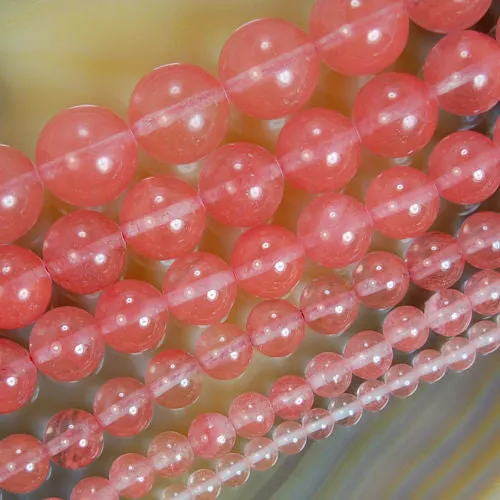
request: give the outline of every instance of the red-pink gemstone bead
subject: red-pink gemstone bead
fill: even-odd
[[[269,395],[270,400],[274,410],[277,415],[285,420],[297,420],[307,411],[312,407],[314,400],[314,394],[309,384],[304,378],[293,375],[288,375],[280,378],[272,385]]]
[[[233,448],[236,438],[236,432],[230,420],[220,413],[204,413],[195,418],[189,427],[188,438],[193,450],[198,457],[209,459],[218,458],[227,453]]]
[[[109,473],[109,479],[111,484],[119,493],[121,497],[128,499],[135,499],[143,497],[150,492],[153,487],[155,478],[154,475],[154,470],[148,459],[142,455],[135,453],[129,453],[119,456],[112,464]]]
[[[189,476],[187,480],[187,484],[193,496],[197,500],[214,500],[219,496],[221,489],[221,485],[214,471],[207,469],[198,469]]]
[[[318,396],[328,398],[334,397],[343,393],[349,388],[352,379],[352,375],[349,364],[344,359],[341,355],[331,352],[325,352],[317,355],[308,363],[305,369],[305,376],[312,389]]]
[[[342,268],[362,258],[369,248],[373,230],[373,226],[370,216],[362,203],[352,197],[341,194],[327,194],[312,200],[303,210],[299,217],[297,224],[297,234],[305,249],[306,254],[310,259],[327,267],[336,268]]]
[[[210,325],[224,320],[229,313],[236,299],[237,288],[234,275],[227,263],[217,256],[206,252],[195,252],[180,257],[174,262],[166,273],[163,285],[163,291],[166,295],[170,311],[178,319],[188,324],[195,325]]]
[[[134,89],[130,100],[128,114],[134,135],[142,148],[150,155],[166,163],[185,164],[199,160],[215,149],[223,139],[228,129],[229,117],[229,106],[223,88],[217,80],[201,68],[188,64],[168,64],[155,69],[142,78]]]
[[[275,213],[282,200],[284,188],[284,179],[280,166],[274,156],[265,149],[255,144],[247,143],[235,143],[222,146],[213,153],[205,160],[199,177],[198,188],[200,196],[209,214],[218,221],[228,226],[249,227],[264,223]]]
[[[284,421],[274,428],[272,436],[278,447],[279,451],[287,455],[295,455],[301,452],[304,448],[307,442],[307,434],[301,424],[295,421]]]
[[[70,500],[119,500],[119,495],[110,483],[109,480],[102,477],[87,477],[78,482],[73,489],[71,493]]]
[[[266,437],[256,437],[247,442],[244,448],[244,453],[252,468],[259,471],[264,471],[273,467],[276,463],[279,457],[279,451],[277,446],[274,441]]]
[[[362,404],[364,409],[371,412],[379,412],[385,408],[389,402],[390,396],[388,392],[384,390],[383,393],[380,392],[385,385],[383,382],[377,379],[373,379],[371,380],[367,380],[361,383],[358,388],[356,394]]]
[[[386,383],[390,386],[392,394],[397,397],[406,398],[412,395],[418,388],[419,379],[413,373],[414,369],[410,366],[403,363],[392,365],[385,376]]]
[[[248,481],[250,473],[250,466],[243,455],[236,453],[228,453],[217,460],[216,470],[224,485],[231,487],[240,487]]]
[[[304,338],[305,330],[305,323],[304,318],[300,310],[287,301],[282,299],[275,299],[261,302],[252,309],[246,323],[246,328],[254,347],[263,354],[270,357],[282,357],[293,353],[298,349]]]
[[[228,94],[230,100],[242,113],[262,119],[275,119],[289,115],[301,108],[309,99],[314,91],[319,77],[319,58],[312,42],[304,32],[293,24],[279,18],[266,18],[252,21],[241,26],[228,38],[220,53],[218,70],[220,78]]]
[[[175,483],[162,490],[161,500],[177,500],[182,497],[183,500],[193,500],[194,498],[185,485],[179,483]]]
[[[385,339],[392,345],[394,349],[404,352],[412,352],[422,347],[427,341],[429,334],[429,329],[423,312],[419,309],[413,306],[401,306],[394,309],[388,313],[383,322],[382,329]]]
[[[327,438],[334,432],[334,423],[328,411],[322,408],[316,407],[318,408],[313,408],[304,414],[302,418],[302,424],[308,435],[308,437],[314,440],[322,440]]]
[[[484,355],[489,354],[497,350],[500,346],[500,329],[493,321],[484,320],[476,323],[468,330],[468,338],[472,341],[479,342],[479,338],[481,338],[481,343],[482,347],[477,348],[477,352]]]
[[[268,398],[258,393],[251,392],[241,394],[233,399],[229,408],[228,416],[238,435],[248,438],[259,437],[264,435],[272,428],[275,418],[275,413],[272,404]]]
[[[360,140],[350,120],[336,111],[320,108],[313,108],[301,110],[289,119],[281,131],[277,143],[277,157],[288,181],[297,188],[313,193],[321,193],[336,190],[342,188],[353,178],[357,171],[361,160],[361,147]]]
[[[157,474],[163,477],[176,477],[188,472],[194,460],[194,453],[187,437],[179,433],[171,431],[167,431],[156,435],[150,442],[147,452],[147,456],[150,460]]]
[[[302,275],[305,264],[304,250],[301,244],[293,233],[283,227],[275,225],[263,225],[252,228],[241,235],[236,242],[231,255],[231,264],[240,287],[248,293],[265,298],[279,298],[290,292],[298,282]]]
[[[461,337],[456,337],[447,341],[441,348],[441,354],[447,357],[447,364],[450,369],[459,372],[464,371],[471,367],[475,360],[476,356],[476,351],[473,345],[469,341],[468,339]]]
[[[331,401],[328,406],[328,410],[335,418],[335,424],[344,427],[351,427],[357,424],[362,417],[363,407],[360,401],[353,395],[349,393],[345,393],[338,396]]]
[[[429,383],[434,383],[440,380],[445,374],[448,366],[443,362],[439,351],[432,349],[427,349],[419,352],[413,359],[413,364],[414,368],[418,368],[422,367],[426,373],[419,378],[422,380]]]
[[[473,310],[478,313],[487,316],[491,316],[500,313],[500,273],[493,270],[485,270],[474,273],[469,279],[465,286],[464,292],[471,302]]]

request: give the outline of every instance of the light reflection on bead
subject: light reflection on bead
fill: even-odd
[[[388,371],[385,376],[385,383],[390,386],[392,395],[401,398],[406,398],[412,395],[418,388],[418,379],[412,374],[413,368],[406,364],[401,363],[399,364],[394,364]]]
[[[445,374],[448,366],[442,362],[439,351],[432,349],[427,349],[419,352],[413,359],[413,365],[416,369],[420,367],[425,369],[426,373],[419,378],[429,383],[434,383],[440,380]]]
[[[478,313],[487,316],[491,316],[500,313],[500,273],[493,270],[485,270],[474,273],[465,284],[464,292],[471,302],[473,310]]]
[[[334,421],[330,422],[330,413],[326,410],[322,408],[313,408],[306,412],[302,418],[302,425],[308,434],[308,437],[314,440],[322,440],[330,437],[334,430]]]
[[[273,467],[277,462],[279,455],[279,451],[277,446],[272,439],[264,437],[257,437],[248,441],[244,448],[244,453],[249,461],[252,468],[259,471],[264,471]]]
[[[120,496],[126,499],[138,499],[150,492],[154,484],[154,471],[148,459],[142,455],[135,453],[126,453],[115,459],[111,465],[109,473],[109,479],[114,488],[119,492]]]
[[[295,455],[301,452],[305,447],[307,440],[307,435],[301,424],[295,421],[285,421],[276,426],[272,435],[273,439],[277,444],[280,451],[286,455]]]
[[[305,375],[308,382],[313,390],[318,396],[328,398],[337,396],[345,392],[350,387],[352,376],[349,364],[341,355],[331,352],[325,352],[317,355],[308,363],[305,369]]]
[[[480,338],[483,339],[484,347],[478,347],[477,352],[484,355],[489,354],[497,350],[500,346],[500,329],[493,321],[483,320],[474,324],[468,331],[468,337],[471,341],[475,341]]]
[[[449,357],[448,366],[451,369],[458,372],[465,371],[473,365],[476,357],[476,351],[468,339],[461,337],[456,337],[449,340],[442,346],[441,351],[442,355]]]
[[[261,394],[252,392],[247,392],[239,395],[233,399],[229,408],[228,416],[237,433],[243,437],[250,438],[263,436],[271,429],[275,419],[275,415],[273,407],[269,399]]]
[[[331,400],[328,407],[329,412],[335,416],[336,424],[342,427],[351,427],[357,424],[362,417],[363,409],[361,404],[353,394],[345,393]]]
[[[215,485],[212,484],[216,476],[214,471],[207,469],[198,469],[189,476],[187,480],[187,484],[196,500],[215,500],[219,495],[221,491],[221,484],[217,481]],[[204,486],[204,483],[209,481],[212,483],[208,486]]]
[[[412,306],[401,306],[391,310],[384,319],[382,328],[384,336],[389,343],[396,349],[403,352],[411,352],[423,346],[426,342],[429,335],[429,331],[424,314],[420,309]]]
[[[295,420],[299,418],[312,407],[314,400],[314,395],[311,388],[304,378],[292,375],[287,375],[278,379],[272,386],[269,394],[269,398],[272,404],[273,408],[277,415],[286,420]]]
[[[377,379],[370,380],[367,380],[360,384],[356,393],[357,397],[361,402],[365,410],[372,412],[378,412],[384,409],[389,402],[390,398],[389,392],[383,395],[379,394],[372,395],[372,392],[381,390],[379,388],[386,386],[383,382]]]

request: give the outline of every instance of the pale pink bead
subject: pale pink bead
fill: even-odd
[[[489,354],[497,350],[500,346],[500,329],[493,321],[484,320],[476,323],[468,330],[468,337],[472,342],[473,340],[477,346],[479,344],[485,347],[478,347],[477,350],[480,354]]]
[[[475,273],[467,282],[465,286],[464,292],[471,302],[473,310],[481,315],[490,316],[500,313],[500,273],[493,270],[484,270]]]
[[[422,380],[429,383],[434,383],[441,379],[445,374],[448,366],[442,361],[440,353],[436,350],[432,349],[427,349],[419,352],[413,359],[413,364],[414,368],[422,368],[426,372],[419,378]]]
[[[120,496],[126,499],[132,499],[141,498],[151,491],[155,480],[153,468],[148,459],[142,455],[135,453],[128,453],[118,457],[112,464],[109,473],[109,479],[112,486],[119,492]]]
[[[305,371],[305,376],[312,389],[318,396],[327,398],[334,397],[343,393],[348,389],[351,383],[352,375],[349,364],[341,355],[331,352],[325,352],[317,355],[307,364]]]
[[[233,487],[239,487],[247,482],[250,474],[250,467],[248,463],[242,455],[238,453],[228,453],[216,461],[216,470],[221,480],[226,486]]]
[[[219,495],[221,491],[221,486],[216,476],[215,472],[209,469],[198,469],[188,477],[187,484],[196,500],[215,500]]]
[[[174,483],[169,486],[163,490],[161,496],[161,500],[176,500],[182,497],[183,500],[193,500],[194,498],[185,485],[178,483]]]
[[[383,334],[387,341],[391,344],[394,349],[404,352],[411,352],[423,346],[426,342],[429,335],[429,331],[424,314],[421,310],[413,306],[401,306],[394,309],[385,317],[382,327]]]
[[[471,367],[475,360],[476,356],[476,351],[472,343],[470,343],[468,339],[461,337],[456,337],[447,341],[441,348],[441,354],[447,357],[448,368],[458,372],[464,371]]]
[[[272,385],[269,396],[271,403],[276,414],[286,420],[295,420],[299,418],[308,410],[312,407],[314,400],[314,395],[312,389],[304,378],[292,375],[288,375],[280,378]]]
[[[357,397],[361,402],[365,410],[372,412],[379,412],[386,407],[390,399],[389,393],[385,390],[383,390],[383,394],[381,388],[386,386],[383,382],[377,379],[365,380],[358,388],[356,393]]]
[[[385,377],[386,384],[390,386],[392,394],[397,397],[406,398],[415,393],[418,388],[418,378],[412,373],[414,369],[406,364],[402,363],[393,365],[386,374]]]
[[[171,431],[167,431],[156,435],[151,441],[147,451],[147,456],[150,460],[157,474],[164,477],[176,477],[188,472],[194,460],[194,453],[188,439],[183,435],[179,433]]]
[[[259,471],[264,471],[269,469],[275,465],[279,456],[279,451],[277,446],[273,440],[265,437],[258,437],[252,439],[245,445],[244,450],[245,457],[247,458],[252,468]]]
[[[119,500],[119,495],[109,482],[109,480],[102,477],[87,477],[78,482],[73,489],[70,496],[70,500]]]
[[[205,413],[200,415],[193,420],[189,428],[188,434],[188,438],[193,450],[197,456],[208,459],[217,458],[231,451],[235,443],[236,437],[236,433],[235,429],[228,418],[221,414],[213,412],[214,413]]]
[[[302,425],[307,432],[309,437],[314,440],[322,440],[327,438],[334,432],[334,423],[329,412],[325,409],[317,407],[306,412],[302,419]]]
[[[295,455],[301,452],[305,447],[307,440],[307,435],[301,424],[295,421],[286,421],[279,424],[273,431],[273,439],[276,443],[280,451],[286,455]]]
[[[229,419],[237,432],[240,436],[250,438],[263,436],[271,429],[275,419],[275,414],[270,400],[266,397],[258,393],[252,392],[249,392],[238,395],[232,402],[229,408],[228,415]]]
[[[430,328],[438,334],[448,337],[452,337],[458,335],[467,329],[470,323],[472,316],[472,307],[470,301],[466,295],[454,289],[448,289],[434,294],[426,301],[424,311],[425,317]]]
[[[350,427],[356,425],[362,417],[363,407],[360,401],[353,395],[349,393],[345,393],[333,399],[329,404],[328,408],[334,417],[337,425],[344,427]]]

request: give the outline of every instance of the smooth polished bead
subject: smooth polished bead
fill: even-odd
[[[221,491],[221,485],[218,478],[216,476],[215,472],[209,469],[198,469],[189,476],[187,480],[187,484],[196,500],[213,500],[217,499]],[[211,482],[207,485],[206,485],[207,482]]]
[[[382,411],[387,405],[389,403],[390,397],[389,393],[386,391],[382,394],[378,392],[383,390],[380,388],[386,385],[381,381],[377,379],[373,379],[371,380],[366,380],[360,384],[357,390],[356,395],[362,404],[364,409],[374,413]],[[375,394],[372,393],[376,390]]]
[[[189,428],[188,434],[188,438],[193,450],[198,457],[209,459],[218,458],[231,451],[235,443],[236,437],[236,432],[230,420],[220,413],[205,413],[196,417],[192,422]]]
[[[278,18],[256,19],[241,26],[227,39],[220,53],[218,70],[221,81],[225,88],[231,103],[245,114],[261,119],[268,120],[284,117],[293,113],[299,109],[308,101],[315,89],[319,75],[319,58],[312,42],[304,32],[293,24]]]
[[[259,437],[265,435],[272,428],[275,418],[275,413],[272,404],[268,398],[258,393],[252,392],[247,392],[241,394],[234,398],[229,407],[228,416],[238,435],[247,438]]]
[[[307,365],[305,369],[305,376],[313,391],[320,397],[329,398],[337,396],[343,393],[349,388],[352,378],[352,374],[349,365],[340,354],[332,352],[324,352],[315,356]]]
[[[280,378],[273,383],[269,394],[269,398],[276,414],[285,420],[295,420],[300,418],[307,411],[312,407],[314,400],[314,394],[309,384],[304,378],[293,375],[287,375]]]
[[[153,468],[148,459],[142,455],[135,453],[128,453],[120,456],[114,460],[110,468],[109,475],[110,482],[119,493],[121,497],[128,499],[135,499],[140,498],[148,494],[153,487],[155,478]]]
[[[108,479],[101,477],[88,477],[81,480],[76,484],[71,493],[70,500],[119,500],[118,492],[113,488]]]
[[[272,436],[280,451],[286,455],[295,455],[301,452],[304,448],[307,442],[307,434],[301,424],[295,421],[285,421],[276,426],[273,431]]]
[[[179,483],[175,483],[162,490],[161,500],[177,500],[182,497],[183,500],[193,500],[194,498],[191,493],[187,490],[187,486]]]
[[[351,427],[357,424],[362,417],[363,407],[354,395],[347,392],[332,399],[328,406],[328,410],[335,418],[335,424],[344,427]]]
[[[474,273],[465,284],[464,292],[471,302],[473,310],[478,313],[487,316],[492,316],[500,313],[500,273],[493,270],[485,270]]]
[[[221,480],[226,486],[233,487],[240,487],[248,481],[250,474],[250,466],[246,461],[244,456],[238,453],[228,453],[217,460],[216,470]]]
[[[413,368],[407,364],[401,363],[392,366],[385,375],[385,383],[390,386],[392,395],[401,398],[406,398],[415,393],[418,388],[418,377],[416,377],[412,374]]]
[[[184,435],[177,432],[167,431],[156,435],[150,442],[147,452],[147,456],[150,460],[154,468],[156,473],[163,477],[171,478],[180,476],[189,471],[194,460],[194,453],[188,439]]]
[[[461,337],[456,337],[447,341],[441,348],[441,355],[448,357],[448,366],[451,370],[459,372],[465,371],[473,365],[476,357],[476,353],[475,349],[469,341],[468,339]]]
[[[500,346],[500,331],[498,326],[491,321],[483,320],[474,324],[468,331],[468,337],[471,341],[475,341],[477,342],[480,337],[482,339],[481,344],[484,346],[477,348],[477,352],[484,355],[489,354],[497,350]]]
[[[304,428],[308,433],[308,437],[314,440],[322,440],[330,437],[334,430],[334,423],[328,411],[322,408],[316,407],[306,412],[302,418],[302,424]]]
[[[426,373],[419,378],[422,380],[429,383],[434,383],[440,380],[445,374],[448,366],[442,362],[441,355],[436,349],[427,349],[419,352],[413,359],[413,364],[414,368],[420,368],[424,369]]]
[[[245,444],[244,451],[245,456],[250,463],[252,468],[258,471],[264,471],[273,467],[276,463],[279,457],[279,451],[277,446],[274,441],[266,437],[258,437],[252,439]]]
[[[394,309],[388,313],[383,322],[382,329],[384,337],[396,350],[404,352],[412,352],[422,347],[427,341],[429,334],[429,329],[427,325],[424,313],[419,309],[413,306],[401,306]]]

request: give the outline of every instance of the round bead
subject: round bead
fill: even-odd
[[[352,336],[347,343],[344,350],[344,357],[350,362],[353,373],[360,378],[365,379],[375,379],[385,374],[392,364],[393,354],[390,343],[379,333],[375,331],[366,330],[358,333]]]
[[[221,51],[219,59],[219,76],[226,90],[232,104],[245,114],[261,119],[270,120],[290,115],[299,109],[309,100],[315,89],[319,76],[319,59],[313,44],[305,33],[293,24],[278,18],[256,19],[241,26],[228,38]]]
[[[464,371],[471,367],[475,360],[476,356],[476,352],[473,345],[469,341],[468,339],[461,337],[456,337],[447,341],[441,348],[441,354],[447,357],[447,364],[450,369],[459,372]]]
[[[362,203],[352,197],[341,194],[327,194],[312,200],[303,210],[299,217],[297,224],[297,234],[305,249],[307,256],[312,260],[330,268],[342,268],[362,258],[369,248],[373,230],[373,225],[369,215]]]
[[[223,321],[230,311],[236,299],[237,287],[232,270],[222,259],[215,255],[204,252],[196,252],[180,257],[174,262],[166,273],[163,285],[163,291],[166,295],[170,311],[179,320],[192,325],[209,325]]]
[[[393,365],[386,374],[385,377],[386,384],[390,386],[392,395],[401,398],[406,398],[415,393],[418,388],[418,380],[413,373],[413,367],[402,363]]]
[[[215,472],[209,469],[198,469],[189,476],[187,480],[187,484],[196,500],[215,500],[219,495],[221,491],[221,485],[218,478],[216,476]]]
[[[236,437],[236,433],[235,429],[228,418],[219,413],[204,413],[195,418],[189,427],[188,438],[193,450],[198,457],[209,459],[218,458],[231,451],[235,443]]]
[[[261,302],[254,307],[247,318],[246,328],[254,347],[261,353],[270,357],[281,357],[289,355],[295,352],[299,347],[304,339],[305,331],[305,321],[300,310],[287,301],[282,299],[275,299]]]
[[[305,413],[302,419],[302,424],[308,435],[308,437],[314,440],[322,440],[330,437],[334,430],[334,423],[328,411],[322,408],[313,408]]]
[[[439,351],[432,349],[427,349],[419,352],[413,359],[413,365],[416,369],[422,367],[426,373],[419,378],[422,380],[429,383],[434,383],[440,380],[445,374],[448,366],[443,362]]]
[[[164,260],[176,258],[192,250],[199,243],[205,228],[206,214],[194,188],[181,179],[171,177],[164,175],[143,179],[129,190],[122,204],[120,215],[120,222],[124,236],[129,246],[139,254],[154,260]]]
[[[475,312],[486,316],[490,316],[500,314],[500,273],[493,270],[485,270],[474,273],[465,285],[464,293],[469,299]]]
[[[355,176],[361,161],[361,147],[359,138],[350,120],[336,111],[321,108],[303,109],[292,116],[281,130],[276,147],[278,160],[285,174],[286,178],[293,186],[311,193],[322,193],[343,188]]]
[[[100,456],[103,448],[103,432],[96,418],[91,414],[85,411],[77,409],[67,409],[59,412],[52,417],[47,423],[43,439],[49,453],[53,462],[62,467],[68,469],[79,469],[87,466]]]
[[[294,234],[281,226],[273,225],[261,225],[248,230],[239,237],[234,246],[231,257],[231,264],[240,287],[247,292],[256,296],[264,298],[279,298],[290,292],[298,282],[302,275],[305,264],[304,250]]]
[[[481,338],[480,344],[484,346],[477,348],[477,352],[484,355],[489,354],[497,350],[500,346],[500,331],[498,326],[491,321],[485,320],[476,323],[468,330],[468,338],[472,341],[478,342]]]
[[[438,215],[440,204],[438,192],[434,184],[428,176],[415,168],[398,166],[385,170],[372,181],[368,189],[366,199],[366,206],[374,222],[376,228],[382,233],[390,238],[403,239],[419,236],[429,229]]]
[[[0,329],[8,330],[20,328],[28,325],[41,316],[46,309],[52,296],[52,282],[43,263],[39,257],[31,251],[15,245],[0,246],[0,308],[2,312],[0,316]]]
[[[189,354],[181,350],[165,350],[155,355],[148,364],[145,376],[145,381],[154,396],[157,403],[164,407],[173,409],[186,407],[196,401],[201,394],[203,383],[203,375],[200,367],[196,359]]]
[[[229,106],[223,88],[217,80],[200,67],[188,64],[168,64],[157,68],[142,78],[134,89],[130,100],[128,114],[134,135],[142,148],[150,155],[165,163],[178,164],[192,163],[204,157],[218,146],[226,134],[229,122]]]
[[[269,394],[269,398],[276,414],[284,420],[297,420],[307,411],[312,407],[314,400],[314,395],[312,389],[304,378],[292,375],[287,375],[276,380],[272,386]]]
[[[335,423],[342,427],[352,427],[358,423],[362,416],[363,408],[360,401],[353,395],[349,393],[346,393],[333,398],[328,407],[329,412],[335,417]]]
[[[253,350],[252,344],[248,335],[235,324],[224,323],[211,326],[204,330],[196,342],[195,352],[199,362],[206,374],[213,378],[220,380],[228,380],[236,378],[243,374],[247,369],[252,358]]]
[[[388,313],[383,322],[382,329],[384,337],[396,350],[404,352],[412,352],[422,347],[427,341],[429,334],[429,329],[427,325],[424,313],[419,309],[413,306],[401,306],[394,309]]]
[[[172,431],[168,431],[156,435],[151,441],[147,451],[147,456],[150,460],[157,474],[170,478],[180,476],[189,471],[194,459],[194,453],[189,441],[184,435]]]
[[[102,477],[87,477],[78,482],[73,489],[71,493],[70,500],[93,500],[91,499],[100,500],[119,500],[119,496],[108,480]]]
[[[277,161],[267,150],[255,144],[247,143],[235,143],[223,145],[205,160],[199,177],[198,186],[200,197],[210,215],[218,221],[228,226],[243,227],[249,227],[264,223],[275,213],[283,198],[284,186],[283,174]]]
[[[295,455],[301,452],[304,448],[307,442],[307,434],[306,432],[300,423],[293,421],[284,421],[274,428],[272,436],[278,446],[279,450],[286,455]]]
[[[161,500],[176,500],[182,497],[183,500],[193,500],[194,497],[191,494],[187,489],[187,486],[179,483],[175,483],[162,490]]]
[[[66,215],[55,222],[50,228],[46,236],[43,246],[43,258],[49,272],[55,282],[67,290],[76,294],[91,294],[101,290],[118,280],[124,268],[126,248],[120,229],[117,224],[103,214],[86,210],[80,210]]]
[[[377,379],[373,379],[371,380],[367,380],[360,384],[357,390],[356,395],[362,404],[364,409],[373,413],[382,411],[387,405],[390,399],[390,395],[384,389],[384,394],[380,393],[382,387],[386,385],[381,381]]]
[[[279,451],[277,446],[274,441],[266,437],[258,437],[252,439],[245,444],[244,451],[245,457],[247,458],[252,468],[258,471],[264,471],[273,467],[276,463],[279,457]]]
[[[243,455],[236,453],[229,453],[218,459],[216,466],[216,470],[221,480],[226,486],[233,487],[240,487],[248,481],[250,473],[250,467]]]
[[[474,31],[457,31],[444,37],[431,49],[426,58],[424,68],[424,81],[433,87],[437,97],[439,106],[444,110],[457,115],[467,116],[480,114],[487,111],[497,103],[500,95],[500,47],[490,36]]]
[[[247,438],[259,437],[265,435],[272,427],[275,419],[275,415],[273,407],[269,399],[261,394],[253,392],[248,392],[241,394],[233,399],[229,408],[228,416],[238,435]]]
[[[409,287],[410,278],[404,262],[397,256],[388,252],[380,251],[367,253],[353,271],[353,287],[358,297],[363,304],[368,307],[382,309],[393,307],[403,299]]]
[[[317,355],[308,363],[305,369],[305,376],[313,391],[320,397],[329,398],[337,396],[343,393],[349,388],[352,378],[352,374],[349,365],[340,354],[329,352],[325,352]]]
[[[135,453],[128,453],[120,456],[113,461],[109,473],[109,478],[110,482],[123,498],[130,499],[140,498],[150,492],[153,487],[155,478],[153,468],[148,459],[142,455]]]

